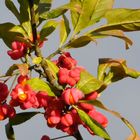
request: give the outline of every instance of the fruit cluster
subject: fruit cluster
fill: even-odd
[[[11,59],[16,60],[21,58],[25,56],[27,52],[28,49],[32,49],[32,47],[28,44],[23,42],[17,41],[13,41],[11,47],[12,50],[8,50],[7,53],[11,58]],[[45,38],[44,41],[41,41],[40,39],[40,35],[37,36],[38,43],[38,47],[41,48],[43,45],[45,40],[46,40]],[[33,37],[30,37],[32,38],[28,41],[32,43],[33,41]]]
[[[27,83],[27,82],[30,78],[26,75],[20,75],[17,80],[17,84],[12,90],[10,94],[11,98],[9,104],[10,105],[6,104],[6,99],[9,93],[7,86],[3,83],[0,83],[0,120],[2,120],[8,117],[12,119],[15,115],[15,112],[14,107],[20,106],[19,107],[24,110],[29,108],[33,108],[37,109],[40,108],[44,108],[45,112],[44,111],[44,116],[47,122],[48,126],[52,128],[53,127],[69,134],[70,135],[74,135],[74,134],[78,129],[78,125],[82,125],[93,135],[95,134],[94,133],[80,118],[75,108],[73,107],[75,106],[84,111],[93,119],[103,126],[104,127],[106,127],[108,122],[107,118],[103,115],[101,113],[97,112],[93,105],[87,103],[81,102],[79,101],[82,100],[96,100],[99,94],[95,91],[87,95],[86,95],[75,86],[80,79],[80,74],[84,69],[84,68],[77,66],[77,61],[73,58],[71,57],[70,53],[67,52],[62,54],[61,55],[55,63],[59,68],[58,76],[58,80],[59,84],[63,86],[65,88],[59,96],[49,96],[47,92],[41,91],[34,91]],[[7,53],[14,59],[19,58],[20,55],[19,54],[16,49],[23,50],[22,47],[26,48],[24,45],[14,41],[12,49],[17,48],[11,52]],[[49,136],[44,136],[40,139],[43,140],[49,140]],[[17,47],[21,46],[21,48],[20,49]]]
[[[3,120],[7,118],[11,118],[15,117],[15,115],[16,113],[14,108],[8,104],[6,103],[6,99],[9,93],[8,88],[6,84],[2,82],[0,82],[0,120]]]

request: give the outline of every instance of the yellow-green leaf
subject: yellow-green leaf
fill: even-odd
[[[132,134],[125,140],[140,140],[140,136],[137,135],[136,137]]]
[[[107,37],[110,36],[119,38],[125,41],[125,45],[126,49],[130,48],[128,47],[132,45],[132,41],[126,36],[125,36],[123,31],[119,30],[107,30],[107,31],[93,32],[88,35],[96,39],[101,38]]]
[[[80,79],[76,86],[77,88],[81,90],[84,94],[88,94],[94,91],[99,90],[99,89],[104,87],[105,89],[106,86],[103,82],[98,80],[92,75],[88,72],[86,71],[82,71],[81,74]]]
[[[122,122],[130,129],[133,136],[133,139],[129,139],[131,140],[135,140],[136,136],[137,138],[137,133],[135,129],[132,124],[119,113],[115,111],[108,109],[101,101],[97,100],[82,100],[84,101],[80,101],[83,102],[88,103],[93,105],[106,111],[110,113],[116,117],[120,119],[121,119]]]
[[[80,17],[79,15],[78,20],[74,30],[75,33],[77,33],[83,29],[99,21],[105,14],[109,9],[111,9],[114,2],[114,0],[83,0],[81,4],[82,7]]]
[[[45,12],[40,15],[40,18],[45,19],[51,19],[56,18],[62,15],[69,10],[76,11],[80,12],[79,11],[79,7],[78,7],[76,2],[72,2],[68,3],[59,7],[55,9],[53,9],[49,11]]]
[[[63,14],[63,18],[60,22],[60,46],[62,46],[66,40],[70,32],[69,22],[66,16],[64,15]]]
[[[23,36],[21,37],[27,36],[26,33],[22,27],[18,25],[14,25],[13,23],[2,23],[4,24],[0,24],[0,38],[2,38],[6,45],[10,48],[11,47],[11,43],[17,39],[16,37],[19,36]]]
[[[80,37],[75,39],[70,42],[65,48],[67,49],[76,48],[85,47],[85,45],[86,45],[92,41],[96,43],[96,40],[93,38],[89,36],[82,36]]]
[[[132,31],[136,31],[140,30],[140,9],[127,9],[119,8],[117,9],[113,9],[107,12],[106,13],[105,17],[107,20],[107,24],[104,25],[98,28],[97,28],[91,32],[97,32],[97,33],[101,31],[114,30],[121,30],[127,32]]]
[[[99,60],[98,73],[98,79],[103,80],[101,81],[105,81],[103,82],[107,84],[107,85],[122,79],[126,77],[138,78],[140,76],[140,72],[128,67],[127,68],[126,61],[122,59],[118,60],[119,59],[103,58]]]
[[[41,40],[45,40],[43,39],[48,36],[56,29],[58,25],[58,21],[54,20],[50,20],[46,22],[43,26],[40,32],[40,33]]]
[[[19,11],[20,9],[20,22],[24,29],[28,35],[30,37],[31,37],[32,31],[31,23],[30,10],[29,4],[28,0],[23,0],[25,1],[21,0],[18,0],[18,2],[20,6]]]
[[[80,12],[76,11],[71,11],[71,18],[73,27],[74,29],[78,21],[79,15],[80,17]],[[82,1],[80,0],[70,0],[70,2],[77,2],[77,7],[79,7],[79,10],[82,6],[80,5],[82,5]]]
[[[32,62],[35,64],[40,64],[42,60],[42,58],[40,57],[37,57],[33,58]]]
[[[76,109],[81,120],[91,129],[94,133],[95,134],[98,136],[103,138],[109,140],[111,139],[109,135],[103,127],[96,121],[91,118],[87,113],[82,110],[75,107],[75,109]]]
[[[55,79],[58,80],[57,73],[58,75],[59,68],[51,61],[47,59],[46,60],[48,67],[49,70]]]
[[[49,96],[55,96],[55,95],[48,84],[44,81],[38,78],[33,78],[29,80],[28,79],[27,84],[29,84],[33,90],[38,91],[43,91],[47,92]]]

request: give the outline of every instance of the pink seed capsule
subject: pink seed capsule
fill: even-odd
[[[70,88],[65,90],[64,90],[62,94],[62,97],[66,104],[71,105],[71,104],[75,104],[81,99],[85,96],[84,95],[79,89],[74,88]]]

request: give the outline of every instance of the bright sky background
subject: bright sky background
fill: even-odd
[[[109,38],[98,40],[97,47],[94,43],[90,43],[86,48],[76,49],[71,51],[73,57],[74,57],[79,61],[79,65],[83,66],[94,75],[96,76],[97,70],[98,59],[107,57],[112,58],[123,58],[127,60],[128,66],[136,69],[140,71],[140,66],[139,62],[140,58],[140,32],[135,32],[126,34],[133,40],[133,45],[130,49],[126,51],[124,46],[124,42],[118,39],[114,38]],[[128,78],[114,84],[113,84],[106,89],[100,99],[111,109],[119,112],[131,122],[134,126],[140,135],[140,101],[139,103],[140,97],[140,79],[135,80],[135,79]],[[39,140],[43,134],[48,134],[53,138],[64,134],[57,130],[47,128],[45,120],[42,116],[38,115],[31,119],[30,121],[18,126],[15,126],[14,128],[16,136],[16,140]],[[107,130],[112,138],[112,140],[124,140],[131,133],[126,126],[118,119],[108,113],[101,111],[103,113],[107,116],[109,120],[109,124]],[[0,40],[1,51],[0,52],[1,59],[0,60],[0,72],[3,73],[7,70],[6,68],[10,66],[15,61],[10,60],[6,53],[8,48],[6,48],[5,44]],[[0,23],[6,22],[10,22],[17,23],[15,19],[9,11],[5,8],[4,0],[0,0]],[[115,7],[136,8],[140,8],[140,0],[116,0]],[[56,31],[56,33],[49,37],[49,41],[44,47],[52,48],[51,51],[58,46],[58,42],[59,36]],[[85,129],[81,129],[82,137],[83,135],[84,140],[101,140],[101,138],[94,137],[89,134]],[[0,140],[6,140],[4,125],[8,122],[6,120],[0,123]],[[54,0],[54,7],[68,2],[68,0]],[[70,137],[64,140],[74,140],[74,138]],[[44,52],[44,55],[48,54],[48,52]],[[12,0],[15,2],[17,0]]]

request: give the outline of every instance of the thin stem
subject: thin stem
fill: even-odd
[[[65,51],[67,46],[69,46],[70,42],[71,44],[71,39],[69,42],[65,44],[60,48],[59,48],[54,52],[47,57],[47,59],[51,59],[52,58],[58,54],[59,54],[64,51]]]
[[[69,135],[64,135],[66,136],[62,136],[55,138],[54,138],[50,140],[54,140],[61,139],[67,137],[72,137]]]
[[[73,135],[76,139],[77,140],[83,140],[82,136],[81,135],[79,130]]]
[[[58,54],[61,53],[61,48],[58,49],[47,57],[48,60],[49,58],[49,60]]]
[[[35,55],[39,57],[42,57],[41,51],[39,47],[38,46],[37,33],[37,29],[35,17],[34,4],[34,0],[29,0],[30,11],[31,17],[31,24],[32,28],[33,42],[35,50]]]
[[[42,57],[43,58],[40,48],[38,47],[37,34],[37,30],[35,18],[35,13],[33,5],[34,7],[34,0],[29,0],[30,9],[31,17],[32,32],[33,36],[33,42],[35,51],[35,55],[38,57]],[[45,59],[42,59],[41,66],[43,68],[45,75],[45,77],[47,77],[50,83],[59,90],[62,90],[63,89],[56,80],[57,79],[54,79],[53,75],[50,70],[49,71],[48,65]]]
[[[37,31],[35,17],[34,4],[34,0],[29,0],[30,11],[31,15],[31,22],[32,30],[33,38],[33,42],[35,45],[37,38]]]

